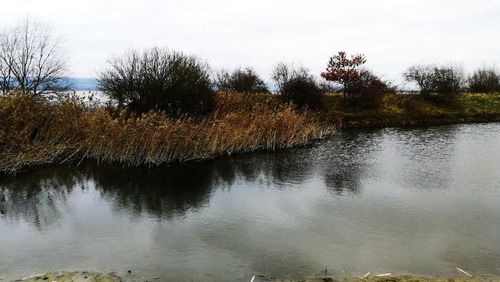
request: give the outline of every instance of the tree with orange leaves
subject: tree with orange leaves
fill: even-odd
[[[349,59],[345,51],[339,51],[337,55],[332,56],[329,61],[326,71],[321,73],[322,77],[329,81],[333,81],[342,84],[343,90],[344,100],[346,97],[347,89],[350,82],[356,81],[360,76],[361,70],[360,72],[359,66],[363,65],[366,61],[365,55],[361,54],[351,55]]]

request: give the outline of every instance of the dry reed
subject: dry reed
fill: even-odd
[[[219,93],[216,99],[215,113],[203,118],[184,117],[176,119],[168,118],[163,113],[153,112],[139,116],[130,115],[123,111],[111,114],[106,108],[91,109],[78,100],[68,100],[56,103],[49,103],[22,95],[17,95],[0,98],[0,172],[14,173],[20,169],[49,163],[75,161],[91,159],[103,162],[115,162],[131,166],[160,164],[212,158],[224,155],[262,150],[272,150],[308,144],[313,140],[323,138],[329,133],[330,129],[318,123],[315,115],[309,111],[298,112],[290,105],[281,105],[275,97],[261,94]]]

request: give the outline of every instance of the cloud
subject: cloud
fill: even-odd
[[[230,68],[243,65],[252,65],[267,78],[274,64],[282,60],[292,60],[304,64],[316,73],[322,71],[330,55],[339,50],[365,53],[368,58],[368,66],[376,72],[390,79],[398,80],[407,66],[417,63],[456,63],[464,65],[467,70],[486,64],[492,65],[500,61],[500,37],[497,30],[500,25],[500,2],[484,0],[469,1],[393,0],[365,1],[290,0],[286,1],[272,0],[239,1],[221,0],[207,1],[171,0],[167,1],[151,0],[136,1],[128,0],[97,0],[77,1],[55,0],[21,0],[4,2],[0,13],[0,26],[10,25],[28,16],[50,24],[56,33],[64,35],[73,76],[95,76],[98,70],[104,66],[108,57],[131,48],[145,48],[155,45],[165,46],[204,57],[212,66]]]

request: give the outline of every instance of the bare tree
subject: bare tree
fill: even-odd
[[[422,66],[411,66],[403,75],[406,81],[416,83],[422,95],[429,95],[433,93],[445,95],[457,94],[464,88],[465,80],[462,68],[451,66],[420,65]]]
[[[418,66],[413,66],[407,69],[403,76],[406,81],[414,83],[418,86],[421,95],[428,95],[433,92],[434,88],[434,72],[435,66],[427,65],[416,65]]]
[[[434,68],[434,86],[436,93],[444,95],[452,95],[457,94],[463,90],[466,80],[462,68],[453,66],[442,66]]]
[[[481,68],[483,69],[478,69],[474,71],[472,75],[469,76],[467,80],[468,86],[468,90],[472,92],[479,93],[491,93],[495,92],[500,91],[500,73],[493,68]]]
[[[279,62],[273,69],[272,74],[272,78],[275,82],[278,89],[278,93],[281,93],[286,83],[297,78],[309,78],[310,75],[308,69],[300,65],[296,66],[293,64],[288,64],[284,62]]]
[[[64,77],[66,70],[66,64],[60,51],[60,39],[53,37],[49,29],[45,26],[39,23],[27,19],[21,24],[5,30],[0,35],[0,71],[2,92],[5,94],[14,90],[38,96],[46,94],[56,93],[65,90],[64,84]]]
[[[225,90],[230,90],[238,92],[253,93],[264,93],[269,91],[264,81],[252,67],[239,67],[230,72],[226,70],[222,69],[216,72],[214,76],[214,83],[218,91]]]
[[[13,41],[12,43],[13,38],[6,33],[1,33],[0,36],[0,75],[2,82],[1,87],[2,93],[6,94],[10,92],[10,91],[14,81],[13,77],[12,68],[14,61],[12,55],[14,52],[13,50],[15,45]]]

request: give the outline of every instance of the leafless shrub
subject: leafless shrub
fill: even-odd
[[[119,105],[127,107],[131,112],[144,113],[153,110],[163,111],[171,116],[179,116],[185,114],[205,114],[212,110],[213,102],[213,93],[210,82],[210,73],[208,65],[201,62],[198,58],[164,48],[152,48],[143,52],[131,51],[122,56],[109,60],[109,67],[100,74],[99,83],[102,91],[118,102]]]
[[[434,89],[434,83],[433,79],[434,75],[434,67],[427,65],[420,65],[418,66],[413,66],[407,69],[403,76],[407,82],[416,83],[419,89],[421,95],[428,95],[432,93]]]
[[[465,80],[464,75],[462,70],[458,68],[450,66],[443,67],[434,67],[433,83],[434,91],[439,94],[444,95],[453,95],[458,93],[463,90]]]
[[[500,74],[494,69],[490,69],[482,68],[484,69],[479,69],[475,71],[470,77],[469,75],[467,82],[469,91],[479,93],[490,93],[500,91]]]
[[[302,66],[296,66],[292,64],[288,64],[283,62],[279,62],[273,69],[272,74],[272,78],[276,84],[278,93],[281,93],[286,83],[292,80],[299,78],[309,78],[310,76],[308,69]]]
[[[456,94],[457,94],[464,89],[465,79],[462,69],[452,66],[433,66],[430,65],[426,66],[414,66],[409,68],[404,74],[404,76],[407,81],[416,83],[419,88],[421,94],[430,97],[438,102],[450,104],[454,102]],[[434,93],[435,95],[430,95]]]
[[[372,72],[368,70],[361,70],[357,79],[348,84],[348,93],[351,93],[350,102],[352,106],[358,107],[364,110],[371,109],[377,109],[381,107],[383,103],[383,99],[384,95],[389,93],[393,93],[394,91],[389,83],[384,81]]]
[[[237,68],[231,72],[224,70],[219,70],[215,75],[215,85],[218,91],[232,91],[250,93],[258,93],[269,92],[263,80],[252,67],[247,67],[243,68],[239,67],[241,68]]]
[[[48,27],[28,19],[21,24],[5,30],[0,35],[0,67],[1,87],[2,93],[6,94],[15,91],[26,93],[36,96],[58,93],[67,89],[64,83],[64,76],[66,72],[66,63],[61,52],[60,43],[60,39],[53,36]]]

